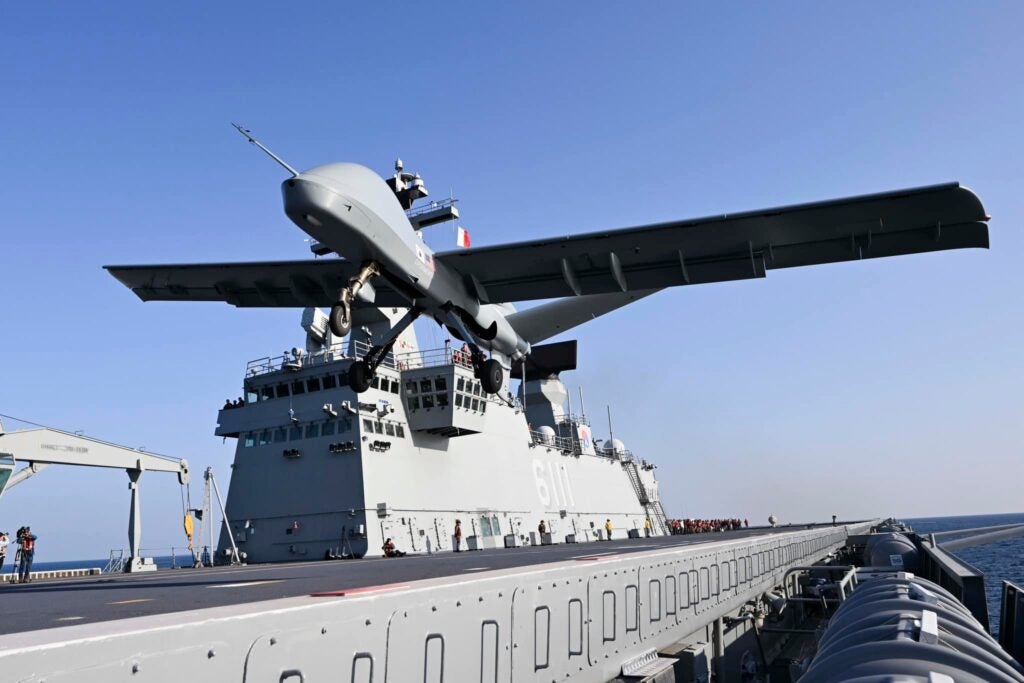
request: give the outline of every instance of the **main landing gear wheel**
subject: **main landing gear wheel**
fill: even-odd
[[[340,338],[346,336],[351,331],[352,323],[351,306],[346,302],[337,302],[332,308],[329,317],[329,324],[332,334],[336,337]]]
[[[482,364],[479,377],[483,390],[489,394],[495,394],[499,392],[503,385],[503,369],[500,363],[496,360],[492,358],[487,360]]]
[[[373,376],[373,372],[365,361],[359,360],[353,362],[348,371],[348,382],[350,387],[357,393],[362,393],[369,389]]]

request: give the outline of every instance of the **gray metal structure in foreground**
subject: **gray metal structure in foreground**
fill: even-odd
[[[624,662],[652,648],[661,649],[738,610],[744,604],[782,583],[788,569],[817,561],[846,544],[849,535],[866,532],[871,523],[801,530],[627,555],[582,557],[575,560],[460,577],[448,577],[317,595],[16,634],[0,638],[0,667],[7,680],[45,682],[172,681],[188,680],[302,682],[330,680],[363,683],[390,681],[606,681],[619,675]]]
[[[155,569],[155,564],[143,562],[139,554],[141,545],[141,522],[139,480],[144,471],[176,473],[180,485],[187,485],[189,479],[188,462],[150,453],[51,428],[35,428],[6,433],[0,427],[0,454],[28,464],[11,475],[4,490],[19,484],[49,465],[65,465],[122,469],[128,474],[131,499],[129,518],[129,540],[131,555],[126,571]]]

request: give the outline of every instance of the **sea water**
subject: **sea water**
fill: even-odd
[[[998,635],[1002,581],[1007,580],[1024,587],[1024,536],[959,550],[953,554],[985,574],[985,583],[991,632]],[[925,518],[904,520],[920,535],[945,531],[1020,523],[1024,524],[1024,513]]]

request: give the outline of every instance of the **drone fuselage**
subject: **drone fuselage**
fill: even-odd
[[[381,177],[366,167],[351,163],[334,163],[313,168],[285,181],[282,185],[285,212],[298,227],[322,244],[353,263],[376,262],[383,270],[382,276],[414,305],[439,320],[445,320],[450,313],[458,315],[475,341],[497,354],[514,360],[529,352],[529,346],[508,323],[500,306],[483,303],[469,292],[458,274],[434,258],[433,253],[410,223],[396,195]]]

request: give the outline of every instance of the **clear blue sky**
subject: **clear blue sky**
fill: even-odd
[[[881,514],[916,516],[1021,510],[1024,339],[1022,209],[1024,5],[1017,3],[739,3],[732,5],[582,3],[379,5],[367,10],[326,3],[279,3],[7,3],[0,12],[0,352],[0,411],[189,459],[196,471],[211,464],[226,484],[234,447],[211,434],[223,398],[238,395],[245,362],[302,343],[297,310],[239,310],[216,304],[143,304],[100,269],[101,264],[307,257],[303,234],[282,215],[278,186],[283,174],[227,126],[241,120],[296,167],[349,159],[387,173],[398,154],[440,195],[454,187],[475,245],[635,224],[957,180],[977,191],[991,216],[991,248],[774,272],[765,280],[670,290],[581,328],[580,370],[565,378],[571,389],[583,384],[591,414],[613,404],[617,432],[634,451],[656,462],[670,515],[803,519]],[[126,542],[128,479],[120,473],[50,469],[0,500],[0,529],[30,522],[40,535],[39,560],[101,556]],[[145,546],[181,545],[179,492],[173,479],[143,476]],[[441,228],[432,239],[448,247],[455,239]]]

